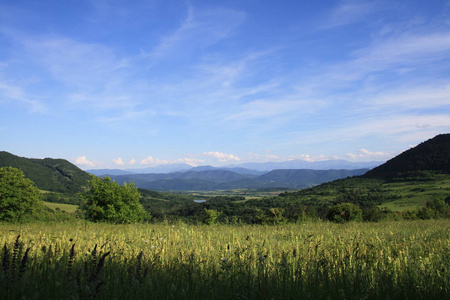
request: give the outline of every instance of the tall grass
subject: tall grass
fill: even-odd
[[[450,222],[446,220],[405,222],[344,224],[315,223],[300,225],[264,226],[227,226],[147,225],[114,225],[83,223],[44,225],[28,224],[16,229],[13,225],[0,225],[0,238],[2,265],[0,269],[0,299],[7,299],[304,299],[444,299],[450,297]]]

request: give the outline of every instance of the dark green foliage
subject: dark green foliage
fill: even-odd
[[[84,201],[82,207],[82,211],[84,212],[87,219],[95,222],[102,221],[113,223],[130,223],[143,221],[149,218],[149,216],[139,202],[140,194],[138,190],[133,183],[121,185],[107,177],[102,179],[98,177],[91,175],[91,179],[88,183],[89,189],[86,193],[80,194]]]
[[[24,248],[24,244],[20,240],[20,235],[18,235],[11,249],[5,242],[1,253],[2,259],[2,263],[0,269],[0,285],[4,289],[18,289],[24,284],[23,279],[24,274],[27,270],[27,266],[30,260],[29,255],[30,247]],[[2,295],[1,291],[0,295]]]
[[[18,169],[10,167],[2,167],[0,170],[0,221],[9,221],[18,222],[22,221],[25,216],[30,215],[41,207],[40,193],[38,188],[36,188],[33,182],[25,177],[22,171]]]
[[[42,200],[46,202],[57,203],[68,204],[79,205],[81,204],[81,200],[78,194],[65,193],[53,192],[47,192],[42,194]]]
[[[82,187],[85,186],[89,178],[89,174],[83,171],[74,165],[67,161],[62,159],[53,159],[49,158],[41,159],[30,159],[16,156],[7,152],[0,152],[0,167],[14,167],[22,170],[26,178],[27,178],[33,181],[39,189],[49,191],[73,195],[82,191]]]
[[[423,219],[431,219],[446,218],[450,217],[450,212],[448,204],[443,200],[435,199],[427,202],[425,207],[422,208],[418,210],[417,214],[418,218]]]
[[[330,207],[329,207],[326,215],[327,219],[333,222],[339,223],[343,223],[351,221],[361,221],[362,219],[362,211],[360,207],[354,204],[350,203],[343,203]]]
[[[377,222],[382,220],[384,215],[382,210],[376,206],[369,206],[371,207],[366,207],[362,209],[363,217],[363,221],[372,222]]]

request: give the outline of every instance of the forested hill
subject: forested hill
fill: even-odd
[[[254,189],[278,187],[289,188],[305,188],[342,178],[361,175],[365,173],[368,169],[348,170],[326,170],[284,169],[282,170],[273,170],[262,175],[240,174],[226,170],[211,170],[168,173],[160,174],[156,173],[144,174],[134,174],[114,176],[109,176],[121,184],[125,182],[134,182],[137,187],[150,190],[169,191],[210,190],[225,190],[247,188]]]
[[[382,178],[398,176],[400,174],[409,173],[419,171],[436,171],[450,174],[450,134],[441,134],[420,144],[419,145],[404,152],[383,164],[371,170],[363,176],[367,178]]]
[[[39,189],[49,191],[74,194],[80,192],[90,178],[89,174],[85,172],[66,160],[62,159],[53,159],[49,158],[41,159],[35,159],[20,157],[4,151],[0,151],[0,167],[12,167],[20,169],[24,172],[24,175],[35,183]]]

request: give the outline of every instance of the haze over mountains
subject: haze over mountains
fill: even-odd
[[[98,175],[106,174],[119,183],[128,182],[133,182],[139,187],[154,190],[176,191],[229,189],[244,188],[270,188],[274,187],[287,188],[304,188],[351,176],[358,176],[364,174],[364,178],[387,178],[413,172],[426,170],[450,173],[450,134],[441,134],[403,153],[368,172],[370,166],[377,166],[379,162],[357,163],[342,161],[323,161],[319,162],[293,161],[277,163],[248,164],[234,165],[219,168],[208,166],[197,167],[175,172],[138,174],[128,170],[90,170]],[[0,167],[13,167],[21,169],[27,178],[31,179],[42,190],[66,193],[78,193],[90,178],[87,173],[64,159],[34,159],[21,157],[0,150]],[[271,171],[262,171],[272,168],[279,168]],[[143,172],[148,170],[133,170]],[[168,167],[174,169],[173,165]]]
[[[240,189],[244,188],[249,189],[272,188],[276,187],[283,188],[293,188],[295,189],[309,187],[342,178],[364,174],[369,169],[345,170],[321,170],[299,169],[293,169],[273,170],[262,175],[246,174],[241,174],[227,170],[216,169],[210,170],[197,171],[193,170],[185,172],[159,173],[116,175],[108,175],[114,180],[121,184],[125,182],[134,182],[137,187],[151,190],[164,191],[214,190]]]
[[[342,178],[361,175],[370,169],[381,164],[381,162],[351,162],[343,160],[332,160],[312,162],[301,160],[292,160],[283,162],[249,163],[219,167],[205,166],[193,167],[189,165],[177,164],[144,169],[123,170],[115,169],[111,170],[107,169],[88,170],[88,172],[97,176],[108,176],[120,183],[133,182],[140,188],[161,191],[215,190],[236,189],[286,188],[296,189],[309,187]]]
[[[384,163],[379,161],[363,162],[352,162],[344,160],[330,160],[310,162],[303,160],[289,160],[291,161],[277,162],[251,163],[234,164],[221,167],[203,166],[196,167],[186,164],[172,164],[140,169],[127,169],[123,170],[119,169],[95,169],[87,170],[85,171],[96,176],[113,175],[146,174],[147,173],[164,173],[188,171],[221,170],[227,170],[241,174],[261,175],[273,170],[286,169],[300,169],[323,170],[327,170],[334,169],[338,170],[343,169],[349,170],[362,169],[371,169]]]

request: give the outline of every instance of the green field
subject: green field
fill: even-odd
[[[46,202],[44,201],[43,203],[49,208],[53,210],[57,210],[58,209],[66,212],[71,213],[75,212],[78,208],[78,206],[77,205],[65,204],[60,203]]]
[[[379,207],[385,207],[391,210],[396,211],[414,210],[422,207],[429,201],[436,199],[445,199],[450,196],[450,178],[444,177],[442,179],[429,182],[410,182],[406,181],[404,182],[386,183],[383,187],[387,193],[398,196],[400,199],[380,205]]]
[[[428,220],[370,223],[333,224],[324,222],[275,226],[203,226],[156,224],[113,225],[89,223],[84,221],[64,223],[44,224],[0,225],[0,237],[2,265],[0,269],[0,299],[304,299],[448,299],[450,292],[450,220]]]

